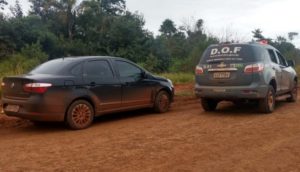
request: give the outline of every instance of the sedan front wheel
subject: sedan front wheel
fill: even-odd
[[[154,110],[159,113],[163,113],[168,111],[170,106],[170,95],[165,91],[160,91],[157,95],[155,99],[154,106]]]

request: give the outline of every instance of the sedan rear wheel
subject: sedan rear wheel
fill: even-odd
[[[84,100],[78,100],[71,104],[71,105],[68,110],[66,118],[66,122],[67,124],[70,128],[75,130],[84,129],[90,126],[93,121],[94,117],[94,112],[93,108],[90,103]]]

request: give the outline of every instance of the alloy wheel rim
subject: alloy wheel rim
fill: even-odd
[[[72,111],[72,118],[75,125],[80,127],[84,127],[89,123],[92,116],[92,113],[89,107],[85,104],[79,104],[75,106]]]

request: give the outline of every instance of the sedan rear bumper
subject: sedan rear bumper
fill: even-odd
[[[8,112],[4,110],[4,113],[8,116],[10,116],[17,117],[34,121],[48,121],[59,122],[64,121],[64,114],[59,113],[57,114],[52,114],[38,113],[30,112],[26,113],[12,112]]]
[[[35,121],[64,121],[65,111],[65,109],[63,105],[52,105],[48,103],[44,103],[42,100],[34,99],[19,100],[13,99],[3,98],[2,101],[2,106],[3,110],[6,115],[11,116],[18,117]],[[8,110],[8,108],[6,108],[10,105],[14,105],[19,107],[16,111]]]

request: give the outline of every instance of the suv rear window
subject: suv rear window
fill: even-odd
[[[238,63],[247,63],[256,61],[254,49],[253,47],[249,45],[236,44],[233,44],[229,45],[221,45],[208,47],[204,53],[200,61],[201,64],[217,63],[221,62],[228,63],[233,63],[231,62]]]

